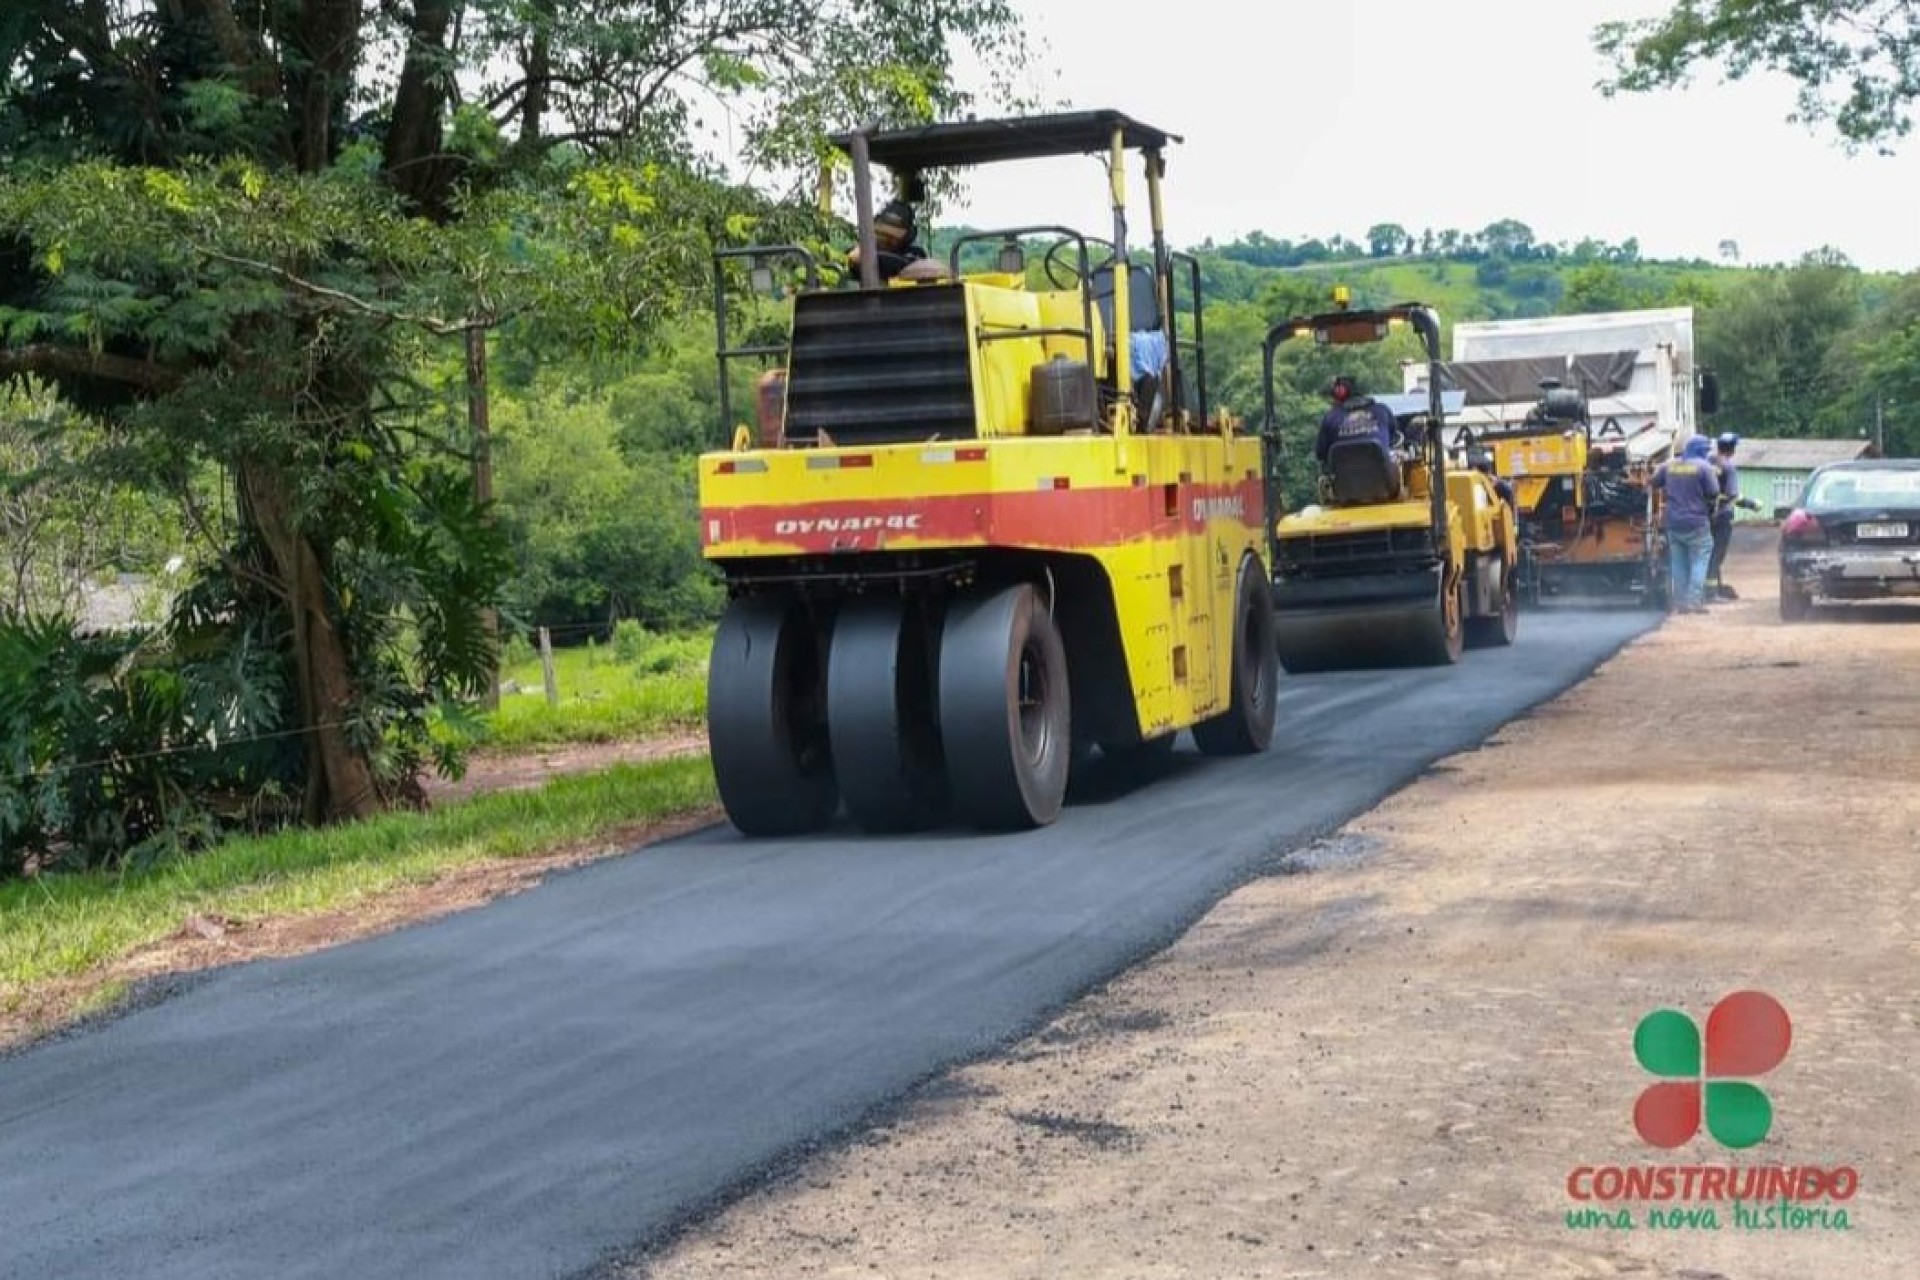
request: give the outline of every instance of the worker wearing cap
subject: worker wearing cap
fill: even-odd
[[[893,199],[874,216],[874,230],[879,276],[884,283],[900,275],[915,263],[927,259],[927,251],[917,243],[917,217],[913,205],[904,199]],[[847,254],[849,269],[858,272],[861,252],[857,246]]]
[[[1739,496],[1738,471],[1733,458],[1739,442],[1738,434],[1729,431],[1719,434],[1711,461],[1715,468],[1720,494],[1711,519],[1712,548],[1707,572],[1709,598],[1738,599],[1737,591],[1724,583],[1722,571],[1729,548],[1735,522],[1735,507],[1758,511],[1759,503]]]
[[[1705,612],[1704,589],[1712,538],[1710,525],[1720,492],[1715,466],[1711,458],[1713,447],[1705,436],[1692,436],[1686,441],[1681,459],[1660,464],[1649,483],[1664,494],[1663,523],[1668,544],[1673,607],[1684,614]]]
[[[1334,444],[1360,440],[1374,440],[1387,452],[1392,452],[1395,418],[1392,410],[1369,397],[1353,377],[1343,374],[1335,379],[1329,391],[1333,404],[1321,420],[1315,446],[1315,457],[1324,468]]]

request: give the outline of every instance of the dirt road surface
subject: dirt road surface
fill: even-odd
[[[1728,572],[1747,598],[1648,635],[1573,690],[1230,897],[1170,949],[1074,1006],[1009,1054],[945,1075],[863,1140],[801,1166],[624,1274],[659,1280],[760,1277],[1670,1277],[1676,1280],[1909,1280],[1920,1268],[1920,609],[1878,606],[1790,627],[1778,623],[1765,546],[1741,549]],[[1705,1136],[1665,1153],[1635,1136],[1634,1100],[1652,1080],[1633,1057],[1637,1021],[1666,1005],[1702,1020],[1719,997],[1744,987],[1772,994],[1792,1019],[1791,1050],[1760,1082],[1773,1101],[1772,1133],[1758,1146],[1729,1151]],[[1569,1227],[1569,1175],[1579,1167],[1661,1165],[1848,1165],[1859,1175],[1848,1228],[1736,1229],[1729,1204],[1715,1205],[1719,1227],[1648,1228],[1650,1202],[1626,1202],[1635,1230]]]
[[[706,750],[704,730],[670,730],[653,737],[629,741],[583,744],[559,744],[506,753],[496,752],[483,753],[469,762],[466,772],[458,780],[441,778],[428,772],[420,777],[422,790],[430,803],[441,804],[486,792],[530,789],[557,777],[605,768],[622,763],[637,763],[700,753]]]

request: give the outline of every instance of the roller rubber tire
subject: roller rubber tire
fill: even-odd
[[[955,816],[984,829],[1007,830],[1044,826],[1056,820],[1063,804],[1072,753],[1070,696],[1063,642],[1038,590],[1024,584],[955,600],[947,616],[941,640],[939,690],[942,736]]]
[[[1225,712],[1193,726],[1192,733],[1201,753],[1215,756],[1249,754],[1265,751],[1271,743],[1276,720],[1280,661],[1278,653],[1271,589],[1257,559],[1243,559],[1236,593],[1229,705]]]
[[[1517,636],[1519,617],[1519,603],[1517,590],[1509,566],[1503,557],[1500,561],[1502,604],[1501,612],[1489,617],[1471,618],[1466,621],[1466,644],[1472,648],[1501,647],[1513,644]]]
[[[927,643],[925,616],[918,608],[898,599],[877,598],[849,602],[836,617],[828,664],[828,736],[841,796],[853,821],[870,832],[897,832],[923,829],[937,823],[945,812],[946,790],[934,704],[933,671]]]
[[[820,829],[830,823],[839,804],[824,720],[821,683],[825,675],[811,621],[803,610],[773,598],[741,598],[730,603],[716,631],[708,677],[709,750],[720,798],[732,823],[749,836],[791,835]]]

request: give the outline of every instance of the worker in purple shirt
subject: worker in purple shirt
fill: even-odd
[[[1392,452],[1395,418],[1392,410],[1368,396],[1353,377],[1344,374],[1334,380],[1329,393],[1334,403],[1321,420],[1315,446],[1315,457],[1324,467],[1334,444],[1358,440],[1374,439],[1386,452]]]
[[[1735,523],[1735,507],[1757,511],[1760,505],[1754,500],[1741,497],[1738,485],[1738,471],[1734,460],[1740,437],[1734,432],[1723,432],[1717,438],[1713,458],[1720,494],[1711,519],[1712,548],[1707,573],[1710,598],[1730,600],[1738,599],[1738,593],[1724,582],[1723,571]]]
[[[1720,494],[1716,468],[1711,459],[1712,445],[1705,436],[1692,436],[1685,442],[1681,459],[1660,464],[1649,483],[1664,494],[1663,521],[1669,550],[1670,588],[1675,609],[1683,613],[1705,612],[1704,588],[1711,547],[1710,522]]]

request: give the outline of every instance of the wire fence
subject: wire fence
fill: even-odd
[[[89,760],[62,762],[23,772],[0,773],[0,784],[17,785],[89,770],[113,768],[186,754],[230,750],[238,747],[310,735],[354,726],[355,721],[335,721],[315,725],[223,738],[213,742],[203,741],[181,743],[139,751],[118,753]]]

